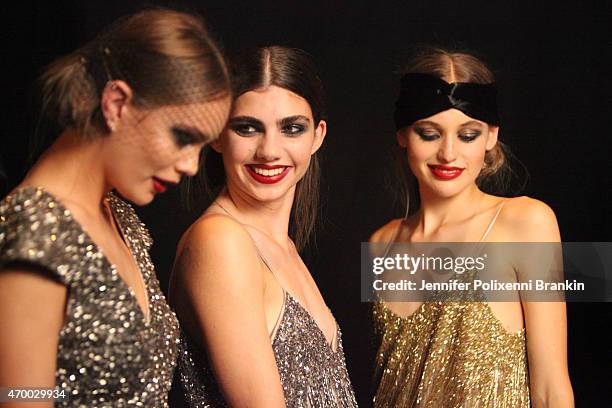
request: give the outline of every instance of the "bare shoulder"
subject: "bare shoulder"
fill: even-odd
[[[191,225],[181,238],[179,249],[185,245],[191,245],[195,244],[202,245],[225,245],[232,243],[238,245],[245,244],[251,244],[250,238],[245,228],[234,219],[226,215],[220,214],[206,214],[198,219],[195,223]]]
[[[389,222],[375,231],[370,237],[369,242],[374,243],[383,243],[390,242],[395,235],[398,229],[404,220],[405,219],[399,218],[398,219],[394,219]]]
[[[254,268],[258,270],[260,262],[253,241],[244,227],[231,217],[221,214],[209,214],[198,219],[185,233],[179,243],[174,272],[184,276],[198,277],[195,279],[213,279],[220,278],[252,282],[258,275],[253,273]]]
[[[552,208],[542,201],[525,196],[507,199],[500,215],[500,224],[503,224],[506,233],[510,241],[533,242],[555,242],[559,240],[559,231],[556,217]]]

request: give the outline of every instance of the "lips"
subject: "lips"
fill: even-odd
[[[172,185],[177,184],[176,183],[157,178],[158,177],[153,177],[153,186],[154,190],[158,193],[162,193],[166,191],[168,187]]]
[[[456,178],[460,176],[465,169],[451,166],[437,165],[428,165],[429,169],[436,178],[440,180],[451,180]]]
[[[258,182],[265,184],[273,184],[281,181],[288,173],[291,167],[287,166],[279,165],[272,165],[254,164],[252,165],[245,165],[247,171],[252,178]]]

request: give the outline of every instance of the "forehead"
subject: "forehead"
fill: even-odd
[[[228,115],[232,99],[228,96],[209,101],[179,105],[173,105],[165,106],[155,109],[155,114],[161,119],[172,124],[180,124],[196,128],[206,134],[218,134],[224,126]]]
[[[466,123],[477,124],[482,126],[486,126],[486,123],[483,122],[466,115],[466,114],[457,109],[452,108],[447,110],[443,111],[429,117],[420,119],[416,123],[424,121],[433,122],[441,126],[452,128],[453,127],[458,127]]]
[[[232,116],[251,116],[263,119],[268,118],[280,118],[297,115],[301,115],[312,118],[312,114],[310,106],[304,98],[286,89],[272,85],[268,87],[246,92],[236,99],[232,113]]]

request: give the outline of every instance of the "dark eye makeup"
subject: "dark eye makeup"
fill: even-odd
[[[415,133],[417,133],[422,140],[427,141],[432,141],[440,137],[440,133],[436,130],[431,128],[426,128],[416,127],[415,129]]]
[[[194,134],[192,131],[178,127],[172,127],[171,131],[175,140],[176,144],[181,147],[193,144],[200,143],[204,139],[198,135]]]
[[[228,124],[229,129],[241,136],[249,136],[260,133],[265,133],[266,129],[264,124],[259,120],[255,118],[246,116],[231,118]],[[282,133],[288,136],[298,136],[308,130],[309,126],[309,119],[300,115],[281,119],[277,124],[278,127]]]
[[[460,132],[458,136],[459,139],[464,142],[472,142],[477,138],[483,133],[479,130],[465,130],[461,132]]]
[[[307,128],[304,124],[293,123],[285,126],[283,126],[282,131],[283,133],[288,135],[295,136],[302,134]]]
[[[228,126],[229,129],[242,136],[249,136],[258,133],[264,133],[264,126],[260,121],[253,118],[240,117],[238,118],[230,119]]]
[[[437,139],[442,136],[439,131],[435,129],[431,128],[426,128],[416,127],[414,130],[421,139],[425,141],[432,141]],[[462,129],[457,136],[461,141],[466,142],[472,142],[482,134],[482,131],[473,129]]]

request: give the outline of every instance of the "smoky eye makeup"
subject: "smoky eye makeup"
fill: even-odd
[[[239,117],[230,119],[228,123],[228,129],[242,136],[249,136],[258,133],[263,133],[265,129],[262,123],[258,120],[253,118],[243,117]]]
[[[171,130],[176,144],[181,147],[202,142],[205,138],[201,137],[197,135],[193,132],[189,130],[178,127],[172,127]]]
[[[297,123],[293,123],[283,126],[281,130],[284,134],[292,136],[297,136],[302,134],[308,129],[308,125],[307,124]]]
[[[301,115],[297,115],[284,118],[280,120],[278,124],[279,128],[283,134],[290,136],[298,136],[302,134],[308,130],[310,125],[310,120],[306,117]]]
[[[482,133],[482,131],[481,130],[471,129],[465,129],[459,132],[458,137],[461,141],[466,142],[471,142],[478,138]]]
[[[418,126],[414,128],[414,131],[422,140],[427,141],[432,141],[440,137],[440,135],[439,131],[433,128],[418,127]]]

